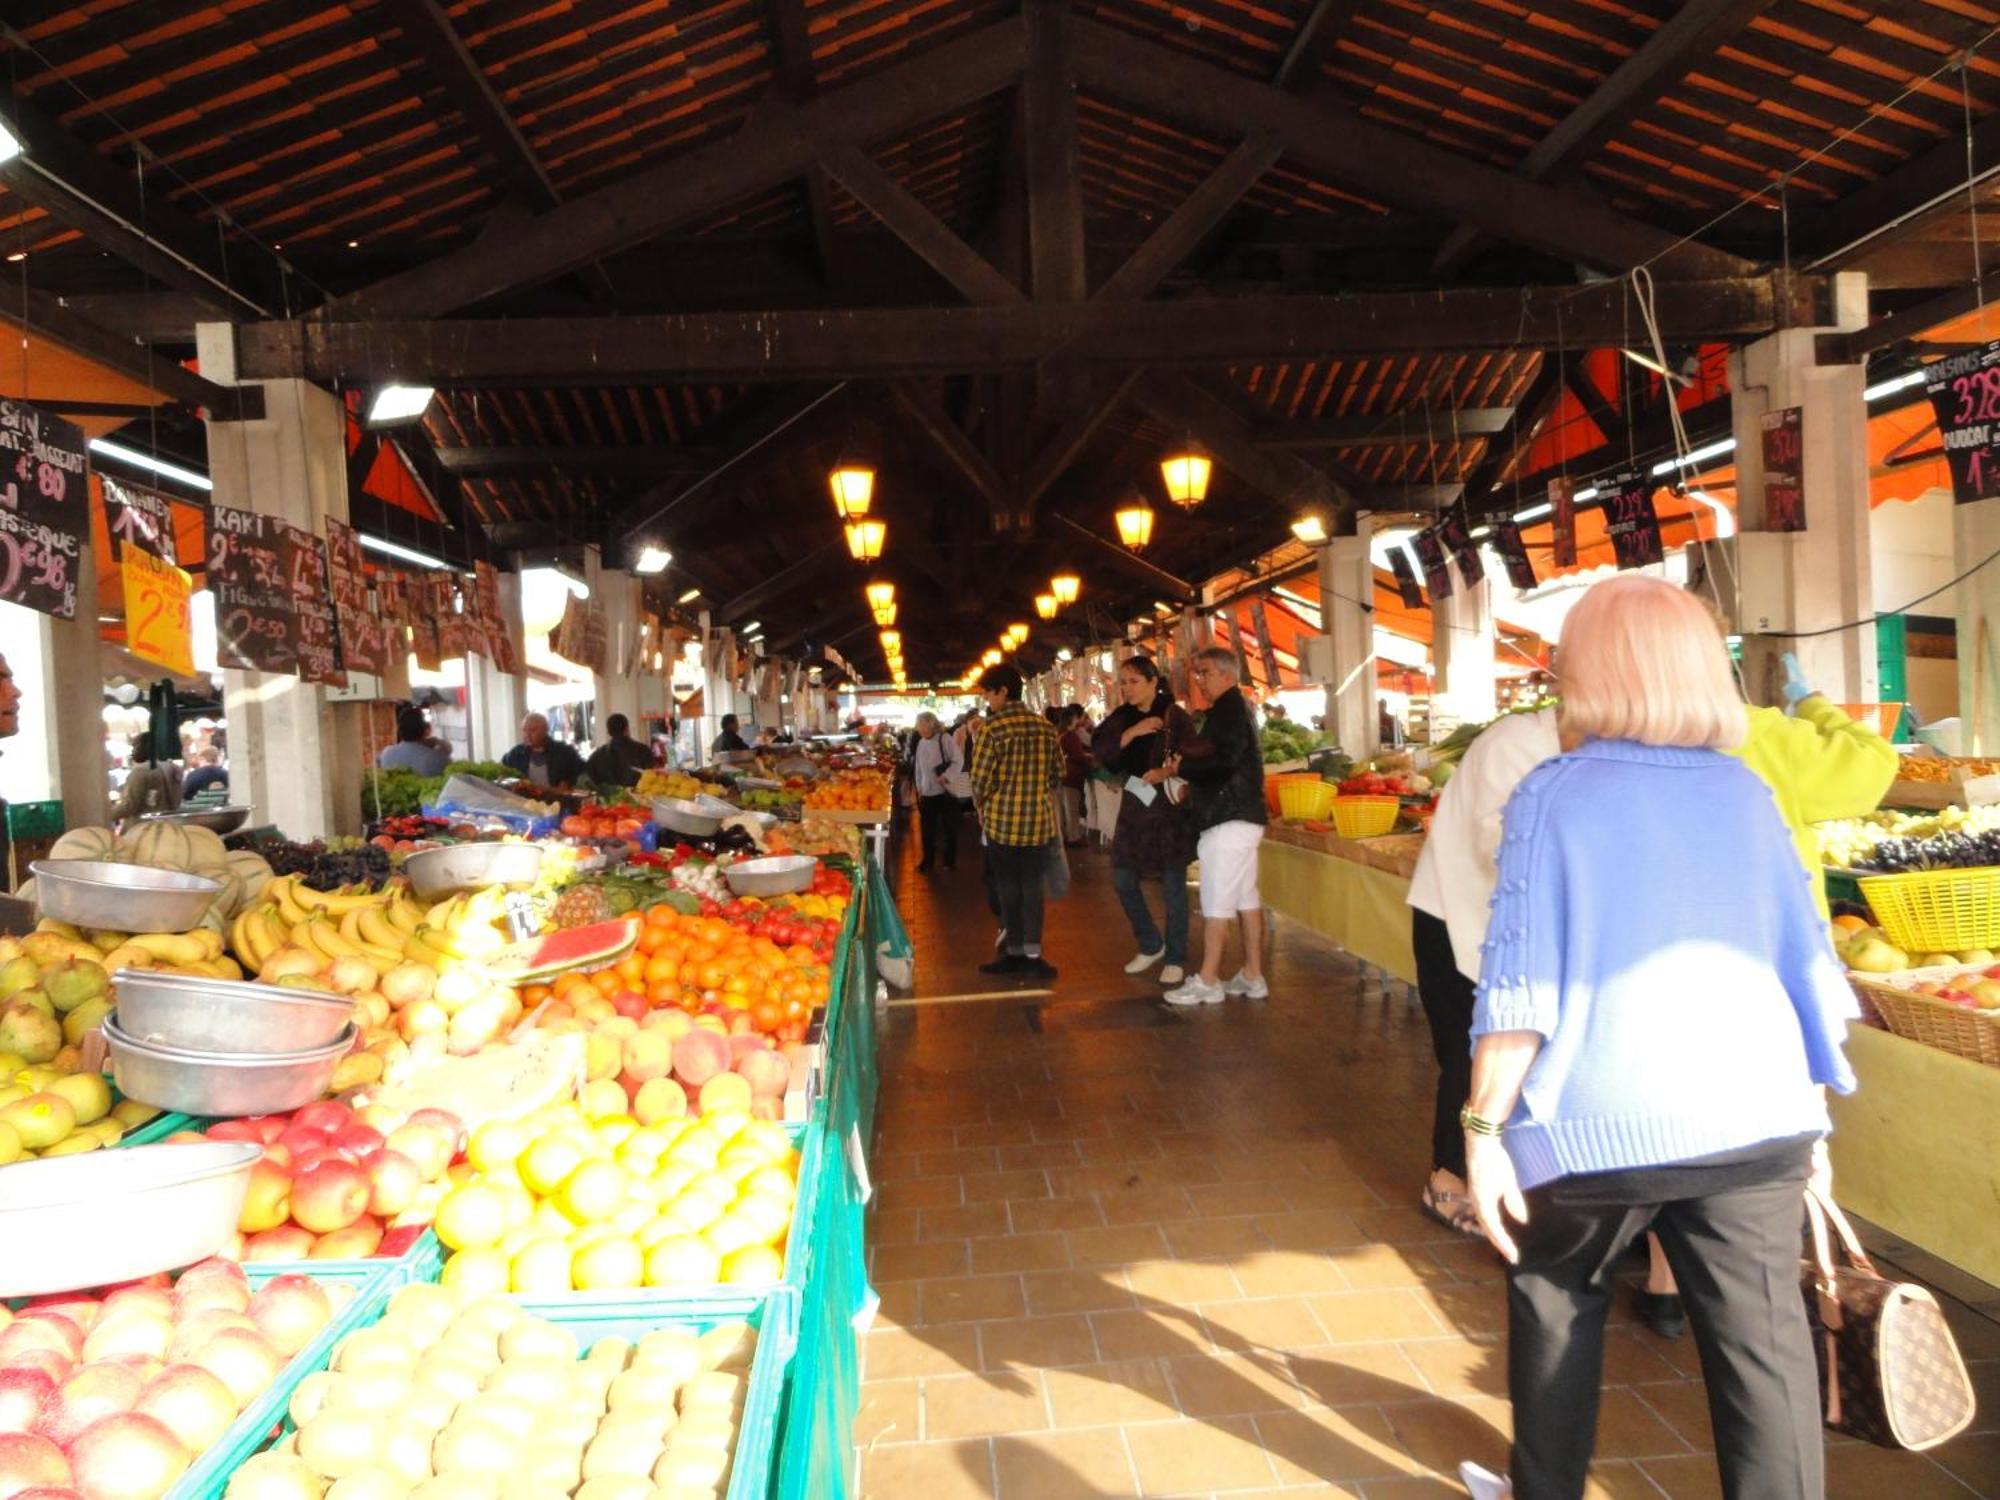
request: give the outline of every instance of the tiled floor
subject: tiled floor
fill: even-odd
[[[914,1003],[896,1003],[885,1030],[871,1263],[882,1311],[867,1339],[859,1429],[863,1494],[873,1500],[1063,1500],[1083,1496],[1311,1496],[1406,1500],[1462,1494],[1452,1476],[1464,1457],[1504,1468],[1508,1436],[1502,1289],[1493,1255],[1434,1226],[1409,1205],[1428,1165],[1428,1036],[1413,1000],[1295,927],[1280,926],[1270,959],[1274,998],[1181,1015],[1157,1004],[1158,984],[1121,973],[1132,947],[1098,853],[1077,860],[1071,896],[1051,910],[1048,955],[1062,970],[1053,992],[991,998],[995,983],[976,974],[992,942],[975,859],[952,873],[917,878],[903,861],[900,901],[919,954]],[[1720,1495],[1692,1341],[1660,1342],[1621,1309],[1608,1354],[1593,1500],[1709,1500]],[[1833,1500],[1951,1500],[2000,1495],[2000,1327],[1954,1302],[1951,1307],[1987,1401],[1976,1430],[1931,1456],[1896,1455],[1848,1442],[1828,1449]]]

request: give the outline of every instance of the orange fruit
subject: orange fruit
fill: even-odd
[[[486,1249],[498,1244],[509,1227],[508,1201],[494,1185],[476,1181],[453,1188],[439,1200],[433,1224],[440,1240],[452,1250]]]
[[[651,1287],[676,1287],[710,1285],[721,1279],[723,1261],[714,1248],[699,1237],[684,1234],[657,1240],[646,1254],[644,1264],[644,1283]]]
[[[645,1277],[645,1256],[630,1237],[610,1236],[578,1249],[571,1258],[570,1279],[576,1290],[587,1291],[633,1288],[642,1284]]]
[[[783,1257],[775,1250],[767,1246],[750,1246],[727,1255],[723,1260],[720,1279],[724,1284],[760,1286],[777,1284],[783,1277]]]

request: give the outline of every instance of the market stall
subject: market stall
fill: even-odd
[[[1261,847],[1259,888],[1266,907],[1309,928],[1360,960],[1412,986],[1416,981],[1407,895],[1421,834],[1354,840],[1280,823],[1271,826]]]

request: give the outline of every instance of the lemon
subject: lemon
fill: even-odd
[[[533,1142],[534,1136],[528,1126],[517,1120],[496,1119],[485,1123],[472,1133],[467,1148],[468,1159],[483,1172],[495,1172],[518,1159]]]
[[[586,1152],[567,1136],[557,1132],[550,1132],[533,1141],[518,1160],[518,1171],[524,1185],[539,1197],[548,1197],[584,1161]]]
[[[608,1220],[624,1205],[630,1180],[626,1172],[613,1162],[601,1160],[583,1162],[569,1174],[557,1188],[552,1200],[571,1222],[579,1225]]]
[[[551,1237],[540,1237],[532,1240],[513,1256],[509,1270],[509,1289],[515,1293],[559,1293],[571,1290],[571,1250],[564,1240]]]
[[[768,1247],[756,1246],[737,1251],[725,1257],[722,1264],[720,1280],[726,1285],[772,1285],[782,1279],[782,1259],[776,1251]]]
[[[441,1284],[477,1295],[506,1293],[509,1285],[509,1268],[507,1260],[495,1249],[468,1249],[457,1251],[445,1261],[440,1277]]]
[[[643,1283],[645,1259],[639,1248],[629,1237],[615,1236],[601,1239],[576,1251],[571,1260],[570,1272],[572,1284],[579,1291],[609,1290],[637,1287]]]
[[[712,1246],[695,1236],[681,1235],[657,1241],[647,1253],[644,1264],[645,1285],[653,1287],[675,1287],[713,1284],[721,1279],[722,1259]]]
[[[498,1245],[508,1227],[508,1200],[499,1187],[475,1181],[452,1189],[439,1200],[435,1216],[434,1227],[441,1241],[452,1250],[487,1249]]]

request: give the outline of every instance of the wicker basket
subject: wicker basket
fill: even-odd
[[[1947,953],[2000,946],[2000,867],[1924,871],[1884,876],[1866,876],[1859,881],[1861,893],[1890,940],[1910,954]]]
[[[1332,810],[1337,832],[1344,838],[1355,839],[1384,836],[1393,830],[1400,808],[1400,799],[1394,796],[1372,796],[1344,795],[1333,798]]]
[[[1853,974],[1853,982],[1889,1031],[1900,1036],[1973,1061],[2000,1067],[2000,1015],[1987,1015]]]
[[[1322,780],[1287,780],[1281,781],[1278,787],[1281,815],[1288,821],[1324,820],[1329,816],[1334,805],[1336,790],[1333,785]]]

